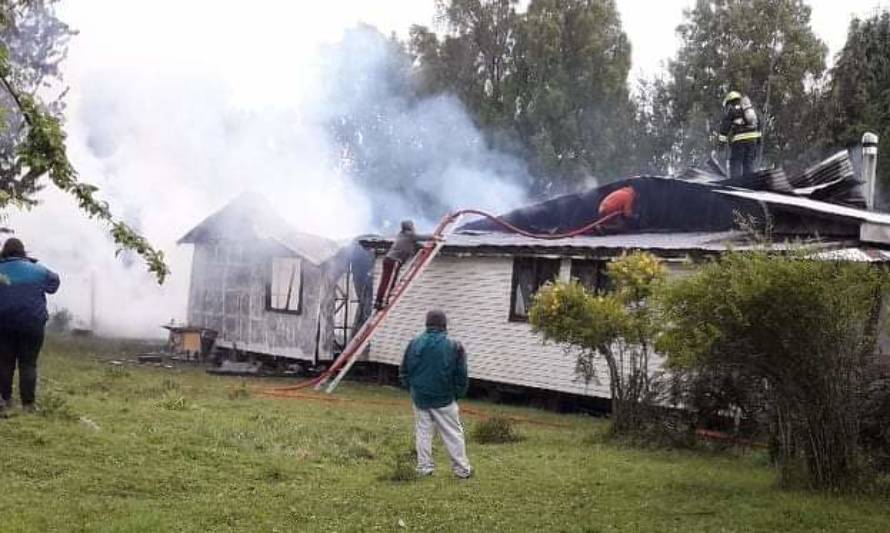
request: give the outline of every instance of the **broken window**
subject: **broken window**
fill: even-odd
[[[532,299],[536,291],[546,282],[556,280],[559,274],[560,264],[560,259],[532,258],[514,258],[510,317],[510,321],[528,321],[528,311],[532,303]]]
[[[272,271],[271,282],[268,286],[267,303],[268,310],[300,314],[302,305],[302,268],[301,260],[296,258],[274,258],[272,262]]]
[[[596,294],[602,294],[611,291],[611,282],[608,276],[607,269],[607,261],[601,260],[580,260],[574,259],[572,260],[570,277],[576,280],[586,289],[591,293]]]

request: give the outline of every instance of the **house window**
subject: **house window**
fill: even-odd
[[[272,262],[272,274],[271,281],[268,285],[267,298],[267,308],[272,311],[278,312],[300,314],[302,307],[302,267],[301,260],[296,258],[274,258]]]
[[[576,280],[591,293],[600,294],[611,291],[611,282],[608,276],[607,269],[607,262],[600,260],[576,260],[572,259],[570,277]]]
[[[531,258],[514,258],[511,297],[511,306],[509,320],[514,321],[528,321],[528,311],[532,303],[532,299],[536,291],[545,283],[558,278],[561,260],[557,259]]]

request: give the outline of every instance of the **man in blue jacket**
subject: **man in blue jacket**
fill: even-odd
[[[19,239],[11,238],[6,240],[0,253],[0,417],[11,404],[13,377],[18,363],[20,396],[23,410],[30,412],[34,410],[37,375],[37,361],[44,339],[44,327],[48,317],[46,306],[46,294],[56,293],[61,282],[58,275],[27,257],[23,243]]]
[[[443,311],[431,310],[426,314],[426,331],[411,341],[405,352],[399,374],[402,385],[410,390],[415,416],[415,432],[418,474],[425,476],[433,473],[432,440],[437,431],[441,436],[452,462],[452,470],[457,477],[465,479],[471,476],[472,472],[466,452],[463,428],[460,421],[457,400],[465,395],[468,385],[466,354],[462,345],[447,336],[447,318]]]

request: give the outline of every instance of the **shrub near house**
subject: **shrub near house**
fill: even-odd
[[[882,324],[878,322],[880,303],[888,290],[887,274],[865,263],[817,261],[800,256],[787,257],[763,251],[752,253],[732,253],[702,267],[696,274],[666,287],[662,301],[666,325],[659,346],[676,372],[692,375],[714,375],[727,381],[761,385],[758,391],[748,390],[748,398],[759,398],[769,419],[769,430],[783,481],[793,481],[797,475],[803,475],[809,485],[821,488],[848,488],[857,486],[870,471],[869,448],[863,447],[861,422],[871,402],[864,402],[876,364],[876,339]],[[751,410],[751,405],[734,405],[730,402],[723,407]]]
[[[529,320],[534,330],[543,335],[545,340],[566,344],[576,355],[576,374],[588,381],[594,378],[595,360],[602,358],[607,363],[612,404],[613,430],[618,433],[639,430],[644,422],[644,411],[651,400],[651,382],[649,371],[658,321],[655,310],[650,304],[651,297],[665,279],[665,270],[657,258],[650,253],[636,252],[609,263],[607,270],[613,289],[605,294],[593,294],[576,281],[547,284],[538,291],[529,314]]]

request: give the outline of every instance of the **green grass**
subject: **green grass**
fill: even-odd
[[[397,471],[412,446],[412,415],[405,393],[391,388],[344,383],[336,395],[340,402],[267,398],[254,389],[276,381],[214,377],[194,368],[171,369],[107,364],[107,359],[135,350],[134,346],[53,341],[41,357],[41,387],[37,393],[47,407],[42,414],[0,420],[0,531],[389,531],[406,529],[416,531],[890,531],[890,506],[875,497],[835,497],[776,489],[773,472],[759,454],[725,455],[624,449],[601,439],[604,424],[594,419],[471,402],[463,404],[477,411],[523,419],[518,425],[522,441],[495,445],[467,444],[477,475],[466,482],[452,478],[440,443],[436,443],[439,468],[432,477],[415,480]],[[470,428],[481,419],[465,417]]]

